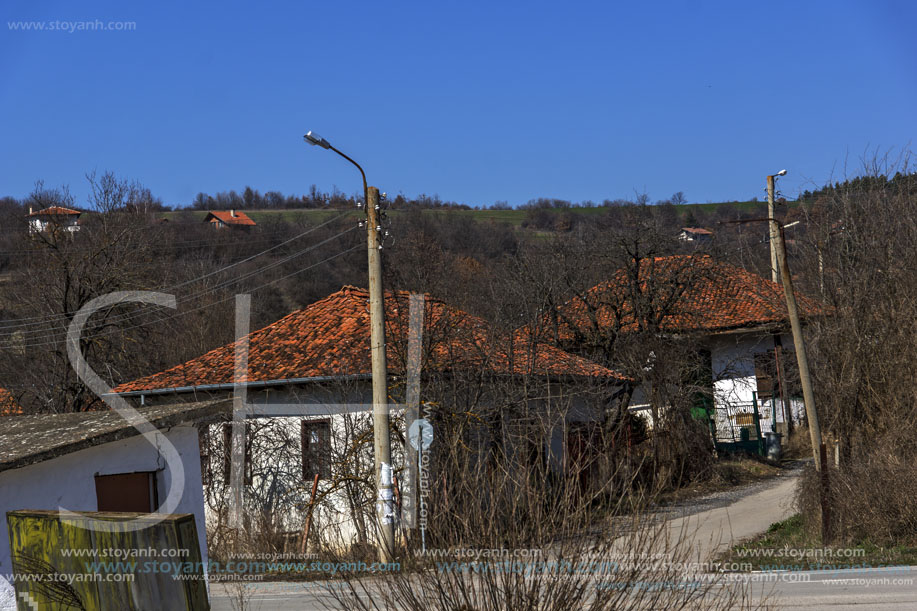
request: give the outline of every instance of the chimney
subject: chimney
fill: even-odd
[[[29,206],[29,215],[32,215],[33,214],[33,210],[32,206]]]
[[[236,216],[235,213],[234,209],[231,209],[230,213],[231,217],[235,217]]]

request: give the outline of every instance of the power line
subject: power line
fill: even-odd
[[[345,213],[331,218],[324,222],[278,244],[246,258],[201,276],[172,286],[158,289],[164,292],[173,290],[204,279],[227,270],[240,264],[261,256],[309,234],[345,216]],[[62,313],[58,314],[10,319],[0,321],[0,329],[6,329],[12,327],[25,327],[42,325],[46,322],[57,322],[61,320],[69,320],[73,313]],[[22,321],[39,321],[25,323]],[[0,337],[8,334],[0,333]]]
[[[157,318],[146,323],[111,329],[83,336],[79,339],[97,338],[145,326],[179,318],[232,300],[236,297],[232,295],[206,304],[167,316]],[[365,247],[361,243],[306,267],[267,282],[254,288],[249,292],[255,292],[273,284],[323,264],[353,251]],[[46,342],[25,344],[15,347],[23,349],[35,348],[59,344],[60,340]]]
[[[178,299],[176,304],[184,304],[218,291],[256,275],[260,275],[265,271],[284,264],[350,232],[358,228],[355,226],[272,263],[260,267],[235,278],[228,279],[207,289]],[[27,337],[28,341],[57,338],[59,333],[66,330],[66,326],[47,327],[30,331],[15,331],[11,333],[0,333],[0,338],[15,336],[20,333],[36,334],[51,331],[46,335],[34,335]],[[138,312],[118,315],[106,321],[108,325],[114,324],[135,318],[141,314]]]

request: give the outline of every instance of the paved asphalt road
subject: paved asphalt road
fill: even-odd
[[[795,470],[786,475],[734,491],[714,495],[698,501],[692,501],[681,509],[677,508],[669,513],[668,523],[671,542],[677,541],[681,532],[692,534],[694,538],[696,560],[703,562],[709,561],[714,553],[725,549],[742,540],[750,538],[767,530],[770,525],[794,515],[792,505],[799,472]]]
[[[892,569],[856,569],[815,572],[783,572],[770,574],[754,573],[741,576],[752,581],[752,590],[755,600],[768,599],[775,608],[791,611],[885,611],[917,609],[917,567],[904,567]],[[318,584],[268,583],[259,585],[251,590],[246,611],[313,611],[343,608]],[[226,588],[217,585],[213,589],[212,610],[217,611],[231,611],[240,608],[234,605]]]
[[[777,609],[786,609],[867,611],[901,609],[917,609],[917,567],[901,567],[894,569],[860,569],[814,572],[788,572],[737,574],[736,579],[749,579],[756,599],[767,597]],[[693,501],[668,510],[668,522],[673,536],[683,528],[696,533],[697,560],[707,559],[717,550],[764,531],[773,523],[792,515],[791,503],[798,475],[791,471],[786,475],[767,482]],[[341,609],[320,583],[298,583],[276,582],[249,585],[247,609],[253,611],[279,611]],[[213,611],[228,611],[239,608],[232,599],[235,587],[216,583],[212,587]],[[385,583],[381,579],[377,587],[383,588]]]

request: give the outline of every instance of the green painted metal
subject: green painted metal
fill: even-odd
[[[23,594],[35,601],[39,609],[82,609],[86,611],[209,610],[194,515],[188,514],[155,514],[79,512],[76,519],[64,518],[57,511],[19,510],[6,513],[14,573],[34,575],[39,578],[13,580],[18,598]],[[124,529],[126,520],[149,520],[149,526],[137,531]],[[88,519],[98,520],[92,529],[86,528]],[[175,574],[183,574],[183,579],[174,579]]]

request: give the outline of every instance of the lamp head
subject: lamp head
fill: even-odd
[[[308,133],[304,135],[304,141],[312,145],[319,146],[326,149],[332,148],[329,142],[317,134],[310,130]]]
[[[787,170],[786,169],[782,169],[775,175],[778,176],[783,176],[787,174]]]

